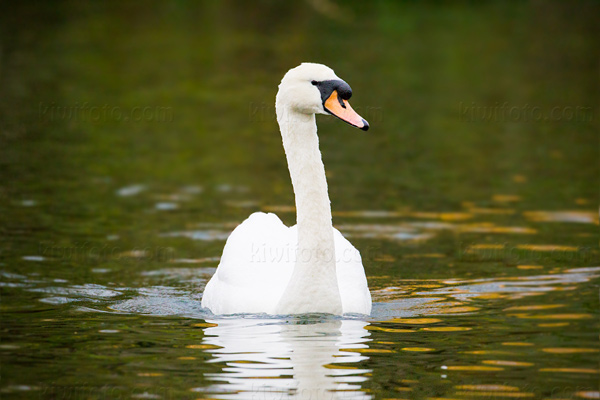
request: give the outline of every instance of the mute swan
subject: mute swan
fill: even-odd
[[[288,228],[272,213],[254,213],[234,230],[227,240],[218,268],[204,290],[201,305],[216,314],[259,313],[276,314],[326,313],[338,315],[346,313],[371,314],[371,298],[360,254],[333,226],[325,172],[319,148],[315,114],[331,114],[356,127],[366,131],[369,127],[368,123],[355,112],[347,101],[353,95],[350,86],[336,75],[332,69],[321,64],[304,63],[288,71],[281,81],[276,98],[276,112],[295,195],[297,225]]]

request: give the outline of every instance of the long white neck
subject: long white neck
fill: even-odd
[[[292,277],[275,311],[280,314],[292,314],[316,312],[342,314],[341,299],[337,282],[335,255],[331,210],[324,167],[319,148],[315,115],[299,113],[289,108],[277,106],[277,115],[294,190],[297,214],[298,244],[296,263]]]

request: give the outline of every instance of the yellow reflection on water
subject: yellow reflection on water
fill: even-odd
[[[431,318],[394,318],[396,319],[392,319],[388,322],[407,324],[428,324],[437,323],[442,321],[441,319]]]
[[[575,246],[571,246],[551,244],[517,244],[515,247],[520,250],[526,250],[540,252],[553,252],[557,251],[570,252],[576,252],[580,250],[580,248]],[[506,248],[505,244],[491,243],[484,243],[480,244],[474,244],[470,245],[466,248],[465,252],[471,254],[477,251],[486,250],[502,250]]]
[[[358,369],[358,367],[352,366],[343,366],[335,364],[324,364],[323,366],[324,368],[333,369]]]
[[[498,397],[521,398],[527,398],[534,397],[534,393],[524,392],[492,392],[486,391],[482,392],[470,391],[462,391],[455,393],[462,396],[475,397]]]
[[[460,232],[469,233],[489,233],[512,234],[535,234],[539,232],[535,229],[527,227],[513,226],[497,226],[489,222],[481,222],[474,224],[466,224],[457,226],[457,230]]]
[[[505,244],[473,244],[467,247],[466,251],[467,253],[472,251],[481,250],[500,250],[505,248]]]
[[[432,212],[413,212],[408,215],[415,218],[432,219],[439,219],[445,221],[457,221],[466,220],[472,218],[473,216],[471,213],[455,212],[436,213]]]
[[[470,213],[477,214],[503,215],[510,215],[515,213],[515,209],[503,208],[489,208],[473,207],[469,207],[468,210]]]
[[[499,299],[506,298],[508,295],[497,293],[485,293],[477,296],[480,299]]]
[[[365,353],[393,353],[394,351],[389,349],[385,349],[365,348],[343,348],[339,350],[342,351],[346,352]]]
[[[587,399],[600,399],[600,391],[580,391],[575,393],[576,396],[579,397]]]
[[[466,313],[470,312],[477,311],[481,308],[477,307],[469,306],[459,306],[461,307],[456,307],[442,308],[438,310],[439,315],[440,314],[449,314]]]
[[[504,368],[498,367],[480,366],[474,365],[476,366],[447,366],[446,370],[459,371],[479,371],[483,372],[500,371],[504,370]]]
[[[420,329],[426,331],[441,332],[448,332],[467,331],[473,329],[469,327],[426,327]]]
[[[560,245],[550,244],[545,245],[543,244],[520,244],[515,246],[517,249],[544,252],[562,251],[567,252],[575,252],[579,250],[579,247],[571,246]]]
[[[568,322],[560,322],[556,323],[541,323],[537,324],[537,326],[542,327],[550,327],[548,328],[555,327],[561,327],[570,325],[570,323]]]
[[[507,346],[533,346],[533,343],[523,342],[503,342],[502,345]]]
[[[458,385],[454,387],[460,390],[483,391],[517,391],[521,390],[518,387],[498,384],[480,384],[476,385]]]
[[[510,202],[515,202],[521,200],[521,197],[517,195],[505,194],[497,194],[492,196],[492,200],[495,202],[505,203]]]
[[[533,366],[534,364],[535,363],[525,362],[516,361],[498,360],[485,360],[481,362],[484,364],[490,365],[511,366]]]
[[[514,353],[509,351],[497,350],[475,350],[473,351],[467,351],[463,352],[464,354],[485,355],[513,355]]]
[[[517,268],[523,270],[531,270],[538,269],[542,269],[545,267],[538,265],[518,265]]]
[[[396,258],[388,254],[384,254],[380,256],[375,258],[374,261],[381,262],[395,262],[396,260]]]
[[[556,354],[563,354],[584,353],[595,353],[600,351],[600,350],[591,348],[543,348],[542,351],[544,352]]]
[[[594,211],[568,210],[563,211],[534,211],[524,212],[523,215],[529,220],[537,222],[561,222],[584,223],[589,223],[598,224],[598,213]]]
[[[216,324],[208,323],[204,322],[206,323],[196,323],[191,325],[194,327],[202,327],[204,328],[209,327],[213,327],[218,325]]]
[[[197,344],[195,345],[187,345],[186,348],[193,349],[215,349],[220,347],[208,344]]]
[[[432,351],[436,350],[432,348],[416,347],[405,347],[400,350],[412,352],[426,352]]]
[[[524,183],[528,180],[526,176],[518,174],[514,174],[512,178],[515,183]]]
[[[365,328],[366,329],[370,331],[374,331],[373,330],[386,332],[393,333],[411,333],[416,331],[411,329],[393,328],[387,328],[378,326],[370,325]]]
[[[407,258],[443,258],[447,256],[445,254],[435,253],[425,253],[423,254],[407,254],[402,257]]]

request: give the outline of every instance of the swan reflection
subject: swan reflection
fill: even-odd
[[[204,375],[214,383],[202,391],[211,397],[227,399],[329,399],[344,398],[371,399],[362,389],[361,383],[368,379],[366,375],[370,370],[348,365],[369,359],[355,349],[368,349],[369,333],[365,328],[367,322],[355,320],[317,319],[246,319],[239,318],[206,321],[217,325],[205,328],[203,343],[214,358],[210,362],[224,363],[222,372]]]

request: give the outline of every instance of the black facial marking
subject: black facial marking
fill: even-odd
[[[341,106],[341,107],[345,109],[346,107],[343,100],[341,96],[338,96],[338,101]]]
[[[346,82],[342,80],[325,80],[323,81],[312,81],[311,83],[316,86],[320,92],[323,105],[330,96],[335,89],[338,93],[338,100],[340,104],[343,108],[346,108],[342,100],[349,100],[352,95],[352,90]]]

